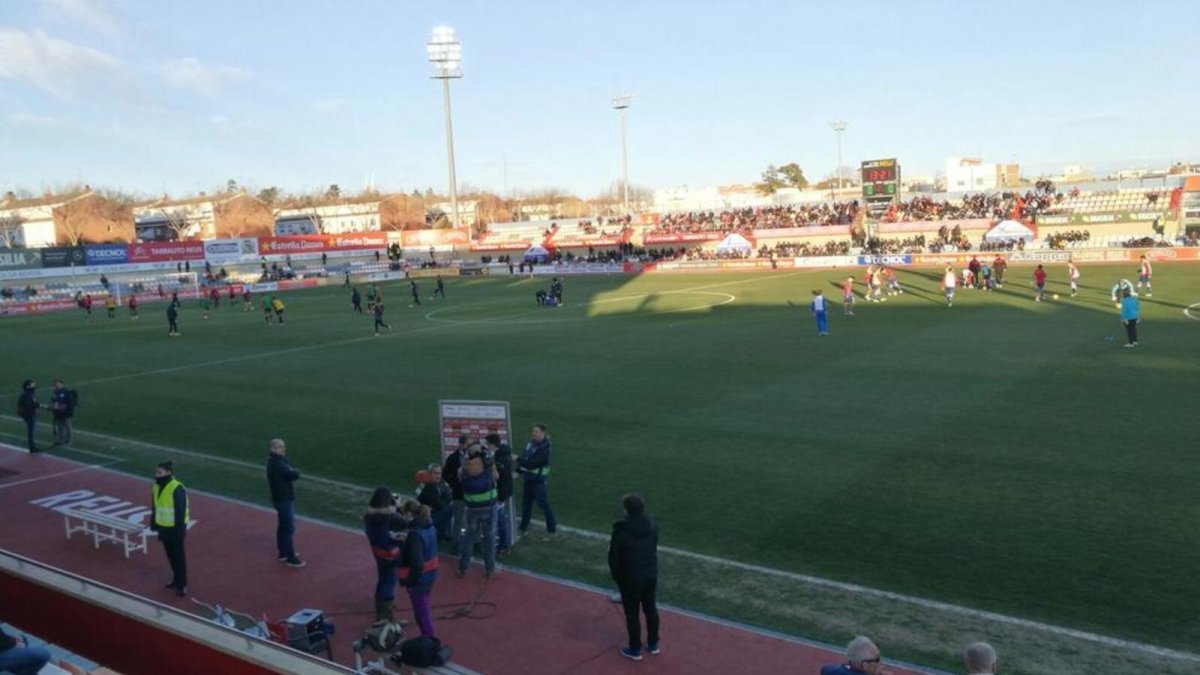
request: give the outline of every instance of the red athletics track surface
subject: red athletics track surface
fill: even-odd
[[[443,557],[442,570],[433,592],[434,605],[461,605],[482,589],[482,601],[496,604],[476,610],[487,618],[434,621],[440,638],[454,650],[454,662],[487,675],[647,673],[680,674],[713,673],[817,673],[821,665],[842,660],[835,651],[669,610],[661,610],[662,653],[634,663],[620,657],[617,650],[625,639],[622,613],[604,594],[507,569],[483,588],[482,568],[475,566],[464,579],[454,578],[451,558]],[[375,569],[364,537],[361,533],[302,519],[297,522],[296,547],[309,565],[300,569],[286,568],[276,560],[273,511],[199,492],[201,486],[189,486],[191,517],[196,522],[187,539],[189,583],[193,598],[256,616],[264,612],[275,621],[301,608],[319,608],[335,623],[334,654],[339,663],[354,664],[349,645],[370,623]],[[102,543],[99,551],[80,533],[66,540],[62,516],[50,507],[31,502],[76,491],[90,491],[60,505],[96,497],[114,497],[84,508],[111,509],[111,516],[149,503],[150,480],[43,455],[30,455],[0,444],[0,547],[45,563],[187,611],[200,609],[187,598],[179,599],[165,585],[171,574],[160,545],[150,537],[148,555],[135,551],[127,561],[115,544]],[[397,592],[397,617],[412,618],[403,590]],[[304,511],[304,494],[299,492],[298,511]],[[187,485],[186,465],[178,476]],[[895,674],[917,672],[893,667]],[[119,508],[117,499],[133,506]]]

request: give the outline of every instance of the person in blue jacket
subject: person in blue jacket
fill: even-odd
[[[1138,343],[1137,327],[1140,321],[1140,302],[1138,298],[1132,294],[1131,290],[1127,288],[1123,290],[1120,306],[1121,319],[1126,329],[1128,342],[1124,347],[1136,347]]]
[[[397,570],[397,579],[407,590],[420,633],[423,637],[436,638],[431,611],[431,592],[437,577],[439,562],[436,530],[433,524],[430,508],[409,499],[401,508],[402,516],[411,524],[403,546],[400,565]]]
[[[547,484],[551,469],[551,443],[544,424],[534,424],[532,431],[532,435],[517,462],[517,466],[523,482],[521,519],[518,530],[523,534],[527,532],[532,516],[532,508],[535,502],[544,513],[547,534],[551,536],[557,532],[556,520],[548,498]]]

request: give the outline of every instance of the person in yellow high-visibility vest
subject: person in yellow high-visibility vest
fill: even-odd
[[[152,499],[151,528],[157,535],[162,544],[172,571],[172,580],[165,586],[175,590],[177,596],[183,597],[188,594],[187,572],[184,543],[190,514],[187,494],[184,485],[173,476],[173,461],[168,460],[158,464],[155,473],[155,483],[151,486]]]

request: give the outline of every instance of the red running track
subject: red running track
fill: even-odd
[[[461,581],[445,571],[454,568],[443,557],[443,569],[432,594],[435,606],[460,606],[482,591],[481,600],[496,606],[476,608],[482,618],[434,621],[440,638],[454,649],[454,663],[488,675],[593,674],[650,672],[665,674],[724,673],[817,673],[821,665],[842,660],[840,652],[666,609],[661,610],[662,653],[634,663],[617,654],[625,639],[622,612],[604,593],[507,569],[485,585],[478,565]],[[275,514],[269,509],[210,495],[189,484],[193,525],[187,540],[190,591],[195,599],[255,616],[265,613],[275,621],[303,608],[320,608],[337,625],[333,654],[341,664],[354,664],[349,644],[370,624],[375,570],[365,538],[361,533],[310,520],[297,521],[296,545],[308,564],[299,570],[280,565],[274,545]],[[199,607],[163,588],[171,575],[160,545],[151,537],[148,555],[136,551],[127,561],[116,546],[103,543],[98,551],[82,534],[65,539],[62,516],[51,506],[34,502],[76,492],[56,505],[97,500],[83,508],[106,509],[113,515],[148,505],[150,480],[0,446],[0,547],[51,565],[190,612]],[[403,590],[397,593],[397,616],[412,618]],[[301,491],[297,508],[303,513],[305,499]],[[918,672],[892,667],[896,674]],[[187,484],[186,468],[178,476]]]

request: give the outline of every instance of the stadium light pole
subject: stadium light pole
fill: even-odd
[[[835,131],[837,138],[837,164],[836,169],[838,190],[841,191],[843,187],[842,174],[842,134],[848,126],[847,122],[842,120],[831,123],[831,128]]]
[[[612,102],[612,107],[619,111],[620,119],[622,158],[623,215],[629,215],[629,190],[627,156],[626,113],[635,95],[631,94],[624,94],[613,97]]]
[[[427,45],[428,61],[433,65],[434,73],[431,77],[442,81],[451,203],[452,214],[450,220],[451,226],[456,228],[459,223],[459,216],[457,198],[457,190],[449,81],[464,77],[461,67],[462,47],[451,27],[440,26],[433,29],[432,36]],[[470,228],[468,228],[468,239],[470,239]]]

